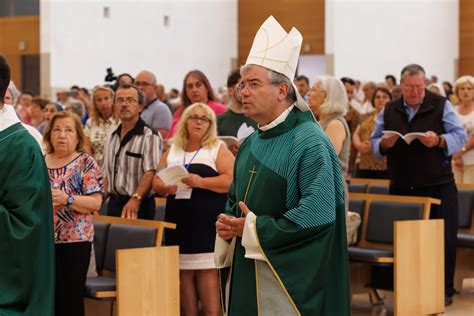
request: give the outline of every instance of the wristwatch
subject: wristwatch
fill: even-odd
[[[74,196],[70,195],[68,195],[66,206],[68,207],[72,205],[73,204],[75,200]]]
[[[141,201],[142,197],[139,193],[135,192],[132,196],[132,198],[134,198],[138,200],[139,201]]]

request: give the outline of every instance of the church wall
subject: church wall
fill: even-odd
[[[138,71],[145,69],[153,71],[157,76],[158,82],[163,83],[168,90],[174,87],[181,89],[185,74],[192,69],[200,69],[208,76],[214,88],[225,83],[232,64],[237,56],[237,0],[68,0],[41,0],[41,18],[42,88],[43,92],[77,84],[90,88],[97,84],[103,84],[107,67],[112,67],[115,74],[127,72],[135,76]]]

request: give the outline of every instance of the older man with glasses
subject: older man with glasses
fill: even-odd
[[[110,198],[108,205],[108,215],[135,219],[137,218],[154,219],[155,207],[154,197],[150,193],[154,173],[162,152],[162,140],[140,117],[140,112],[144,109],[145,95],[134,85],[122,85],[117,90],[115,97],[115,103],[118,107],[121,123],[108,139],[104,151],[103,164],[104,186]]]
[[[141,117],[145,123],[164,138],[166,137],[170,128],[172,120],[172,115],[168,106],[160,100],[156,92],[157,82],[155,75],[149,71],[140,71],[135,78],[135,84],[145,97],[145,103],[144,108],[141,114]]]
[[[386,154],[390,180],[390,194],[414,196],[426,196],[441,199],[441,205],[433,205],[431,210],[430,217],[443,219],[445,227],[445,305],[452,305],[452,297],[455,293],[454,284],[458,219],[458,208],[457,189],[455,184],[451,166],[451,156],[462,148],[467,138],[465,131],[451,103],[445,98],[430,92],[425,87],[425,71],[419,64],[409,64],[401,70],[401,83],[402,97],[385,105],[384,109],[379,113],[371,140],[372,147],[374,154],[380,158]],[[412,132],[419,132],[424,134],[408,144],[397,135],[389,136],[382,135],[384,130],[396,131],[403,135]]]

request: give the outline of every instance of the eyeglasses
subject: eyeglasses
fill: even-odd
[[[417,90],[421,90],[425,89],[425,85],[424,84],[420,85],[409,85],[403,84],[403,85],[405,89],[410,91]]]
[[[124,98],[120,98],[116,99],[116,103],[119,105],[130,104],[134,104],[138,102],[138,101],[131,97],[129,97],[125,99]]]
[[[195,122],[201,121],[203,123],[210,123],[211,121],[212,120],[205,116],[203,116],[193,115],[189,117],[189,119]]]
[[[273,85],[277,84],[275,83],[264,84],[256,80],[251,80],[249,81],[243,81],[235,86],[235,89],[238,94],[241,95],[241,94],[244,90],[248,88],[249,91],[254,91],[264,86]]]
[[[147,87],[153,85],[153,83],[148,82],[144,82],[136,81],[135,84],[138,88],[139,87],[141,86],[146,88]]]

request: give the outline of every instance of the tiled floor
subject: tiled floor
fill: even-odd
[[[352,316],[386,316],[393,315],[393,294],[390,292],[382,292],[383,296],[385,296],[385,304],[380,306],[371,306],[368,295],[363,294],[354,296],[352,304]],[[463,289],[460,294],[455,295],[453,304],[446,308],[444,315],[455,316],[474,316],[474,279],[464,280]]]
[[[354,296],[352,304],[352,316],[389,316],[393,315],[393,294],[390,292],[382,292],[383,296],[385,296],[385,304],[380,306],[372,306],[369,301],[368,295],[363,294]],[[464,287],[460,294],[455,295],[453,305],[447,307],[443,315],[456,316],[474,316],[474,279],[464,280]],[[95,316],[110,315],[110,302],[100,302],[86,299],[86,316]]]

